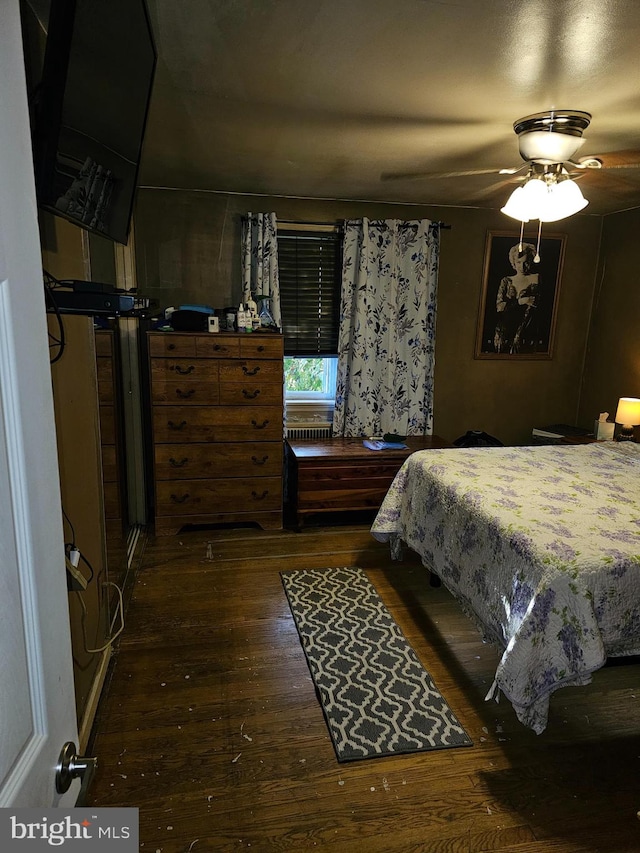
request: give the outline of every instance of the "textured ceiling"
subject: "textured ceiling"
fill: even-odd
[[[283,0],[148,0],[159,58],[140,179],[141,185],[280,195],[500,208],[518,179],[494,174],[396,178],[399,174],[491,170],[522,165],[512,122],[525,115],[553,108],[583,110],[593,115],[580,156],[600,155],[606,168],[583,175],[580,186],[590,203],[584,212],[601,214],[640,206],[640,2],[634,0]],[[636,168],[614,168],[632,162]]]

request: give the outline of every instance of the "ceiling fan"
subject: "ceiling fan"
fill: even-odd
[[[383,173],[380,180],[389,181],[466,177],[480,175],[516,175],[527,170],[525,176],[548,174],[552,169],[565,175],[571,174],[575,180],[588,171],[607,169],[617,169],[640,168],[640,163],[616,163],[605,165],[602,158],[593,156],[576,158],[577,153],[586,141],[582,134],[590,124],[591,113],[575,110],[550,110],[526,116],[514,122],[513,127],[518,137],[519,151],[524,163],[516,167],[476,169],[440,172]]]

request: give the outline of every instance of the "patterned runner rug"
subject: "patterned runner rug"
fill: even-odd
[[[363,570],[356,568],[317,569],[281,572],[283,584],[338,758],[339,762],[396,754],[472,745],[470,739],[452,712],[383,603]]]

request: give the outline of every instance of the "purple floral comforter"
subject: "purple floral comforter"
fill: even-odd
[[[640,654],[640,445],[628,441],[581,445],[431,450],[417,452],[408,458],[394,480],[371,528],[375,539],[391,542],[393,556],[400,557],[402,542],[418,553],[429,570],[434,571],[478,624],[485,637],[504,649],[489,697],[498,689],[511,701],[519,720],[539,733],[546,728],[550,694],[562,686],[587,684],[609,656]]]

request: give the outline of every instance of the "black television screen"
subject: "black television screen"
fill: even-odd
[[[157,57],[145,0],[51,0],[48,31],[41,79],[34,106],[34,161],[37,195],[40,206],[85,228],[122,243],[127,243],[142,146]]]

